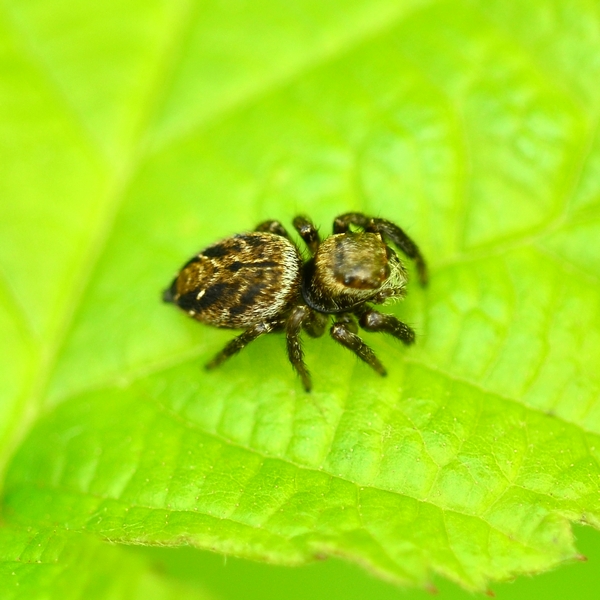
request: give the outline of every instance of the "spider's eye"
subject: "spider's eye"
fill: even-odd
[[[359,266],[355,265],[350,273],[345,273],[341,282],[347,287],[358,289],[374,289],[379,287],[390,275],[390,269],[388,264],[384,265],[379,268],[375,265],[367,265],[363,264]]]

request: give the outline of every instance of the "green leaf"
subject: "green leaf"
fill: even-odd
[[[8,67],[0,80],[0,194],[4,199],[0,221],[0,348],[12,360],[1,363],[0,456],[8,466],[2,513],[14,528],[69,529],[124,543],[196,546],[278,564],[299,564],[328,554],[345,557],[394,582],[426,586],[436,572],[472,589],[576,558],[570,520],[600,526],[600,290],[600,193],[599,80],[600,33],[592,4],[534,0],[526,5],[468,1],[395,3],[389,0],[318,3],[306,0],[289,7],[267,0],[231,8],[215,3],[61,3],[5,1],[0,20],[0,51]],[[316,390],[305,395],[286,360],[281,336],[266,336],[211,374],[200,368],[233,334],[199,326],[158,300],[176,268],[201,247],[271,217],[288,224],[297,212],[309,214],[326,234],[335,215],[352,209],[395,220],[419,243],[431,267],[431,283],[425,291],[413,282],[406,302],[386,309],[415,326],[419,342],[409,349],[380,336],[365,335],[390,372],[383,380],[326,337],[304,344]]]
[[[178,581],[168,582],[159,574],[147,560],[120,547],[96,541],[89,536],[52,531],[18,530],[3,527],[0,531],[0,582],[3,600],[36,600],[58,598],[66,600],[83,598],[90,600],[110,598],[116,600],[167,600],[172,599],[201,600],[209,597]]]

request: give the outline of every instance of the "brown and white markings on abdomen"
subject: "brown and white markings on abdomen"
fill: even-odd
[[[173,302],[197,320],[225,328],[244,328],[274,317],[297,296],[301,278],[302,260],[296,247],[286,238],[262,232],[252,232],[227,238],[205,249],[189,261],[182,269],[167,292],[171,297],[165,299]]]

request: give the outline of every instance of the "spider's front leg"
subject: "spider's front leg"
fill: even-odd
[[[334,340],[350,350],[359,358],[373,368],[376,372],[382,376],[386,376],[387,372],[384,366],[379,360],[372,349],[355,333],[356,329],[356,324],[353,318],[348,315],[341,315],[332,326],[330,330],[330,335]]]
[[[381,234],[384,239],[390,241],[402,251],[406,256],[415,261],[421,285],[425,286],[428,281],[428,275],[426,263],[418,247],[412,239],[399,227],[390,221],[378,218],[372,218],[360,213],[347,213],[336,218],[334,222],[333,229],[333,233],[346,233],[349,229],[351,224],[362,228],[365,232],[377,233]]]
[[[413,329],[392,315],[381,313],[371,308],[358,313],[360,326],[367,331],[374,332],[381,332],[390,334],[400,340],[407,345],[411,345],[415,340],[415,333]]]

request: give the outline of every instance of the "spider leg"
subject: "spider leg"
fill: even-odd
[[[351,325],[346,322],[335,321],[330,330],[330,334],[333,339],[353,352],[362,360],[374,369],[378,373],[383,377],[387,374],[386,370],[373,351],[361,338],[350,330]]]
[[[321,337],[324,333],[329,320],[329,316],[323,313],[320,313],[314,310],[309,310],[308,314],[303,324],[303,327],[310,337],[315,338]]]
[[[294,228],[295,228],[308,247],[311,254],[315,255],[320,243],[320,238],[316,226],[307,217],[301,216],[296,216],[293,221]]]
[[[382,332],[390,334],[403,342],[404,344],[409,345],[415,341],[415,332],[407,325],[392,315],[384,314],[370,308],[359,314],[359,323],[362,328],[368,331],[375,332]]]
[[[415,261],[421,285],[426,285],[428,280],[428,275],[425,261],[418,247],[412,239],[399,227],[390,221],[378,218],[371,218],[361,213],[348,213],[339,216],[334,220],[333,233],[346,233],[349,229],[350,225],[354,225],[362,228],[368,232],[381,234],[385,239],[390,241],[400,249],[406,256]]]
[[[277,323],[260,323],[251,327],[230,341],[210,362],[206,364],[206,369],[212,369],[218,366],[232,356],[240,351],[250,343],[262,335],[269,333],[276,328]]]
[[[300,305],[294,309],[287,319],[285,325],[287,349],[288,357],[292,365],[300,376],[305,390],[309,392],[312,387],[311,378],[304,360],[304,356],[300,336],[305,321],[309,316],[310,308],[304,305]]]
[[[267,220],[260,223],[255,229],[255,231],[260,232],[266,232],[271,233],[290,239],[289,234],[283,225],[279,221],[275,220]]]
[[[366,230],[370,223],[371,219],[362,213],[346,213],[335,218],[333,225],[333,234],[345,233],[349,231],[351,224],[362,228]]]
[[[344,324],[346,326],[347,330],[354,334],[358,334],[358,328],[357,324],[356,319],[353,314],[349,313],[341,313],[336,316],[335,322],[340,324]]]

